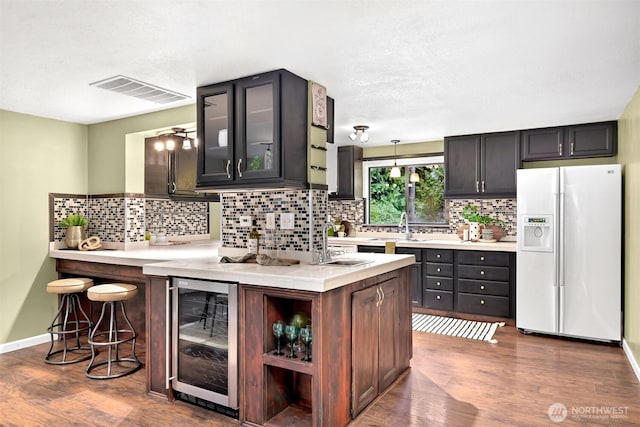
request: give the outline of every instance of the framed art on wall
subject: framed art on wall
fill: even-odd
[[[312,125],[326,129],[328,128],[327,117],[327,103],[326,88],[312,81],[311,85],[312,107]]]

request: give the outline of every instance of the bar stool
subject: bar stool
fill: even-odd
[[[135,345],[137,334],[126,315],[123,302],[135,297],[138,291],[136,285],[121,283],[113,283],[93,286],[88,290],[87,295],[90,301],[103,302],[101,314],[89,337],[89,343],[93,351],[93,355],[85,373],[87,377],[94,379],[108,379],[121,377],[133,373],[141,367],[141,363],[135,353]],[[130,341],[132,357],[121,358],[119,352],[119,346]],[[120,306],[123,318],[128,329],[118,329],[116,317],[116,305]],[[106,346],[108,350],[106,360],[96,361],[96,348]],[[109,311],[108,330],[98,331],[105,317],[107,306]],[[106,365],[106,373],[100,374],[91,373],[97,368]],[[116,372],[111,372],[114,367]]]
[[[61,299],[59,309],[51,324],[47,329],[51,336],[51,344],[44,361],[49,364],[63,365],[80,362],[92,357],[92,353],[81,354],[85,351],[92,350],[90,346],[81,346],[80,341],[80,335],[86,331],[88,335],[93,325],[90,319],[82,308],[79,297],[81,293],[93,286],[93,281],[89,278],[69,278],[52,281],[47,284],[47,292],[61,295]],[[62,339],[62,348],[53,352],[55,342]],[[76,353],[80,353],[79,358],[67,359],[69,353]],[[70,345],[68,341],[75,339],[75,344]],[[83,318],[78,318],[78,310],[82,314]],[[56,356],[62,354],[60,361]]]

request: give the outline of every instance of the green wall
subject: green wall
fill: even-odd
[[[625,301],[624,308],[624,338],[636,361],[640,366],[640,262],[640,225],[637,221],[640,217],[640,86],[618,120],[619,162],[623,165],[624,189],[624,266],[623,272]]]
[[[144,177],[143,173],[144,163],[144,145],[137,145],[135,141],[143,141],[145,134],[152,135],[154,130],[166,129],[170,127],[188,123],[196,123],[196,105],[192,105],[111,121],[89,125],[88,130],[88,138],[90,142],[89,157],[89,170],[88,185],[90,194],[104,194],[130,192],[143,193]]]
[[[48,258],[49,230],[49,192],[83,194],[87,193],[88,153],[87,126],[0,110],[0,199],[2,203],[0,216],[0,344],[43,334],[56,312],[57,302],[55,295],[46,293],[46,283],[57,278],[54,260]]]

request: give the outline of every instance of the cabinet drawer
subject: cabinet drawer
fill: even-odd
[[[460,250],[458,253],[458,264],[486,265],[497,266],[509,266],[509,254],[502,252],[479,251],[467,250]]]
[[[428,261],[442,263],[453,263],[453,250],[447,249],[427,249],[426,260]]]
[[[453,289],[453,278],[434,277],[428,276],[426,278],[426,288],[431,289],[437,290],[452,291]]]
[[[505,282],[498,282],[482,280],[458,279],[458,292],[465,293],[470,293],[486,295],[505,296],[509,297],[509,283]]]
[[[423,294],[423,307],[428,308],[446,310],[453,310],[453,293],[451,292],[430,290],[425,290]]]
[[[453,264],[446,264],[426,262],[426,276],[453,277]]]
[[[509,267],[478,266],[472,265],[458,265],[458,278],[464,278],[509,282]]]
[[[488,296],[462,293],[458,293],[458,305],[457,310],[462,312],[501,317],[509,317],[509,298],[496,296]]]
[[[385,247],[383,246],[368,246],[358,245],[357,250],[358,252],[367,253],[385,253]]]

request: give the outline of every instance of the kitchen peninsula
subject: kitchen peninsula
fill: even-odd
[[[239,419],[252,424],[284,425],[293,418],[305,425],[346,425],[409,367],[412,350],[411,326],[410,269],[415,259],[412,255],[352,254],[348,258],[360,258],[367,263],[355,266],[321,265],[263,266],[255,264],[221,264],[214,249],[203,243],[191,244],[198,257],[176,256],[175,260],[160,263],[156,248],[149,249],[149,262],[142,262],[142,251],[128,259],[126,251],[98,251],[86,254],[76,251],[52,250],[49,255],[56,258],[59,275],[87,275],[100,281],[111,280],[128,281],[144,287],[144,306],[137,309],[141,312],[142,335],[146,335],[147,392],[173,397],[167,388],[167,332],[169,328],[170,277],[183,277],[208,281],[234,282],[238,284],[238,325]],[[302,311],[308,313],[313,336],[311,362],[273,355],[276,344],[271,325],[278,319],[289,320],[293,314]],[[184,245],[175,252],[187,254],[190,245]]]

